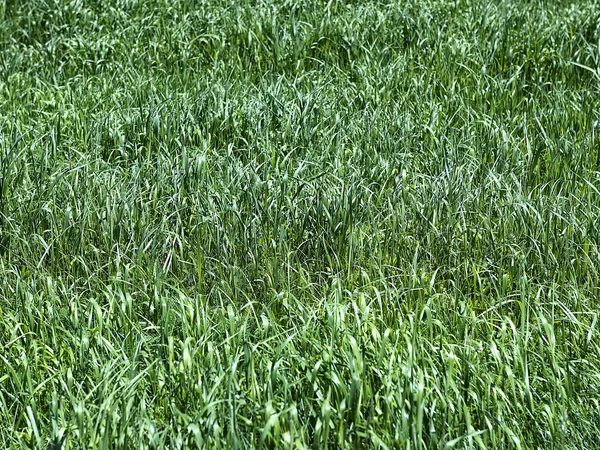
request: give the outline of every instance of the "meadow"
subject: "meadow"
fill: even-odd
[[[364,448],[395,449],[594,449],[600,432],[600,5],[594,0],[329,0],[27,0],[0,0],[0,446],[13,449]]]

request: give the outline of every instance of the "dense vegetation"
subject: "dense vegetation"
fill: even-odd
[[[223,0],[1,0],[0,5],[0,441],[10,448],[311,448],[486,449],[590,449],[600,432],[600,68],[600,8],[595,1],[462,0],[374,1],[274,0],[227,2]]]

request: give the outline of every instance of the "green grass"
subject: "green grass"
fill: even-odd
[[[594,449],[600,426],[600,8],[595,0],[318,1],[124,0],[0,0],[0,441],[7,448],[66,449],[209,448]]]

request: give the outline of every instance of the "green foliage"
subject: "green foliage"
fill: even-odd
[[[595,1],[462,0],[374,1],[71,0],[0,1],[0,441],[10,448],[96,449],[183,448],[581,449],[591,446],[600,432],[600,300],[600,8]]]

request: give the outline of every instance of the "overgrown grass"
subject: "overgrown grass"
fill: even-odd
[[[592,449],[600,431],[600,231],[600,8],[595,1],[459,0],[363,1],[78,0],[1,0],[0,5],[0,443],[9,448],[229,448]]]

